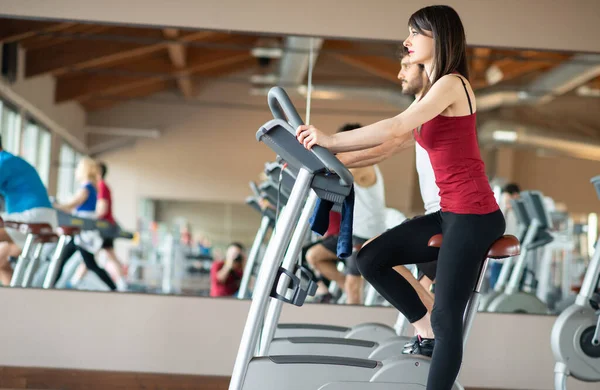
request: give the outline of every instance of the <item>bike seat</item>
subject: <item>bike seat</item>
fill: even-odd
[[[19,228],[22,233],[32,234],[37,236],[38,235],[44,235],[53,234],[53,228],[49,224],[45,223],[20,223],[20,228]]]
[[[53,243],[57,242],[59,238],[58,235],[52,233],[50,234],[45,234],[37,235],[34,240],[35,243],[39,243],[43,244],[48,243]]]
[[[489,249],[486,257],[494,259],[501,259],[518,255],[520,254],[520,245],[519,241],[515,236],[511,235],[504,235],[495,241]],[[442,244],[443,236],[442,234],[438,234],[431,237],[427,246],[440,248]]]
[[[17,230],[20,230],[20,226],[23,225],[19,222],[7,220],[2,222],[3,226],[3,227],[10,228]]]

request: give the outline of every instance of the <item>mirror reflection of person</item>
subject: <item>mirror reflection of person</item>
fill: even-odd
[[[80,187],[70,200],[63,204],[55,204],[54,207],[68,213],[85,218],[97,219],[96,211],[97,195],[98,167],[95,161],[88,156],[80,160],[76,168],[75,175],[76,180],[80,183]],[[96,261],[94,254],[101,248],[102,240],[98,232],[94,231],[84,231],[72,240],[65,246],[59,269],[55,280],[58,281],[67,262],[77,251],[81,254],[86,268],[90,271],[94,272],[107,287],[113,291],[117,290],[117,287],[104,268],[100,267]]]
[[[511,201],[520,198],[520,194],[521,190],[518,184],[514,183],[510,183],[505,185],[502,189],[500,200],[500,208],[505,218],[506,226],[505,234],[511,234],[516,236],[518,234],[519,224],[514,212]],[[489,263],[489,278],[490,288],[493,289],[497,282],[504,263],[505,262],[491,259]]]
[[[113,216],[113,209],[112,192],[106,182],[106,177],[108,169],[105,163],[99,162],[97,165],[97,177],[96,184],[97,190],[96,215],[98,219],[106,221],[113,225],[116,225],[116,221]],[[127,284],[125,278],[125,268],[118,258],[114,249],[114,238],[103,238],[101,248],[105,252],[108,262],[107,266],[110,266],[114,277],[114,281],[119,291],[127,291]],[[81,263],[71,283],[76,286],[83,278],[87,272],[87,266]]]
[[[27,223],[48,223],[54,228],[58,225],[56,212],[52,207],[46,188],[34,167],[22,158],[3,150],[1,135],[0,138],[0,194],[4,199],[6,209],[2,216],[4,220]],[[0,228],[0,283],[5,286],[9,285],[13,274],[13,270],[9,262],[9,257],[17,257],[21,254],[27,235],[13,228]]]
[[[211,283],[210,294],[211,297],[217,297],[234,296],[239,289],[245,263],[246,256],[244,247],[241,243],[233,242],[228,246],[224,260],[215,259],[212,264],[210,272],[210,279]]]

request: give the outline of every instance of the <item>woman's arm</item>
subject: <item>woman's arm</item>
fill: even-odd
[[[309,149],[318,144],[328,149],[333,153],[347,152],[366,149],[378,146],[388,141],[401,137],[440,114],[456,101],[458,94],[458,86],[462,86],[458,77],[445,76],[436,82],[422,100],[412,105],[406,110],[393,118],[389,118],[361,128],[339,133],[329,136],[312,126],[299,126],[296,133],[299,142]]]
[[[72,198],[67,203],[63,204],[56,204],[54,207],[62,210],[69,213],[74,209],[82,204],[86,201],[89,196],[89,191],[85,188],[80,188]]]

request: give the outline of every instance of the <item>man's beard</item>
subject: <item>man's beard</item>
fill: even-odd
[[[419,86],[415,85],[412,85],[407,83],[403,83],[402,86],[402,93],[406,95],[416,95],[420,90]]]

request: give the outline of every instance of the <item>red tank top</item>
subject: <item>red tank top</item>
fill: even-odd
[[[440,192],[440,205],[442,210],[458,214],[488,214],[499,209],[492,190],[487,178],[477,139],[476,124],[476,113],[472,113],[471,102],[464,82],[461,77],[471,110],[471,115],[452,117],[439,115],[422,125],[420,130],[413,130],[415,140],[428,152]]]

